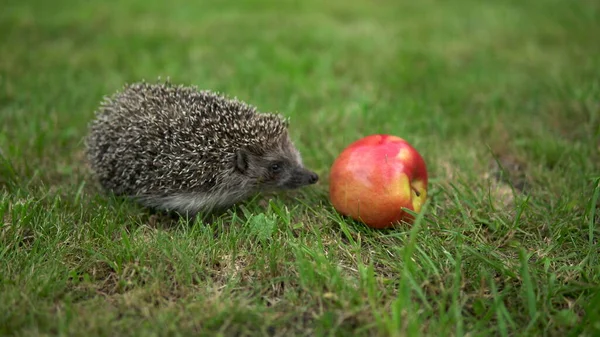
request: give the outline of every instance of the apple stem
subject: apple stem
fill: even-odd
[[[417,197],[420,197],[420,192],[413,186],[411,186],[412,189],[415,193]]]

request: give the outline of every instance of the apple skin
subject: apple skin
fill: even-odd
[[[428,180],[428,174],[425,162],[419,152],[405,140],[397,136],[384,134],[377,134],[364,137],[352,143],[343,150],[331,166],[330,175],[329,193],[332,204],[339,213],[362,222],[370,227],[379,229],[391,227],[402,221],[410,223],[414,220],[411,214],[406,212],[401,208],[406,208],[418,213],[427,198]]]

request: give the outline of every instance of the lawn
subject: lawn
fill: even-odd
[[[600,330],[600,6],[597,1],[515,0],[405,1],[315,1],[189,1],[124,0],[119,2],[4,0],[0,14],[0,336],[96,335],[271,336],[313,335],[400,336],[599,336]],[[192,224],[153,214],[135,204],[102,193],[90,177],[83,151],[87,126],[102,98],[131,81],[165,79],[241,98],[264,111],[276,111],[291,118],[290,132],[307,165],[321,176],[319,184],[293,192],[261,196],[238,205],[210,224]],[[335,157],[352,141],[372,133],[389,133],[408,139],[426,159],[430,177],[428,202],[415,224],[375,231],[337,214],[328,200],[328,171]]]

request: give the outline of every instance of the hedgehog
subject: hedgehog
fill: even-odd
[[[87,160],[94,176],[103,189],[116,195],[130,198],[150,209],[191,215],[226,209],[258,193],[296,189],[317,183],[319,175],[304,166],[301,154],[292,141],[288,132],[289,119],[277,113],[260,112],[256,107],[236,98],[231,98],[212,90],[200,90],[195,86],[175,85],[168,81],[152,83],[144,81],[127,84],[111,96],[104,96],[89,125],[89,133],[85,140]]]

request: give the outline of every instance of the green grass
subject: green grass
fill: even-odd
[[[600,332],[600,200],[600,8],[596,1],[390,1],[155,1],[127,0],[111,2],[7,0],[0,11],[0,273],[0,335],[304,335],[597,336]],[[160,77],[215,90],[246,100],[266,111],[279,111],[292,119],[291,131],[307,165],[321,174],[320,184],[293,193],[268,196],[239,205],[210,225],[187,224],[154,216],[133,204],[100,194],[89,176],[82,152],[86,127],[103,95],[111,93],[127,82]],[[408,139],[425,157],[431,179],[429,200],[417,223],[390,230],[372,230],[338,215],[327,200],[328,170],[337,154],[351,141],[373,133],[391,133]]]

